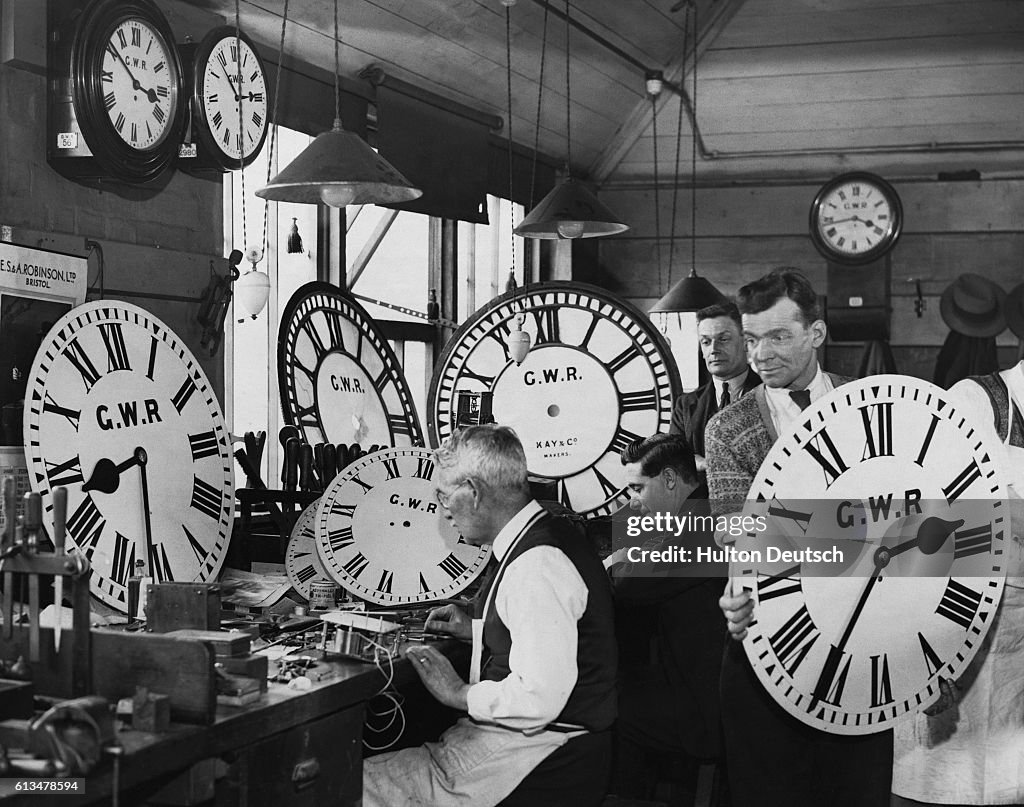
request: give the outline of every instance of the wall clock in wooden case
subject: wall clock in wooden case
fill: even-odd
[[[49,5],[51,38],[48,52],[49,82],[48,157],[54,168],[71,177],[111,177],[127,183],[145,184],[160,178],[178,152],[186,111],[182,68],[171,30],[159,8],[150,0],[95,0],[86,4],[75,0],[51,0]]]
[[[422,434],[409,388],[394,352],[371,318],[355,300],[333,285],[322,282],[313,282],[300,287],[289,301],[282,316],[278,340],[278,371],[282,412],[286,423],[296,425],[302,432],[306,442],[358,443],[365,449],[374,444],[392,446],[422,445]]]
[[[70,548],[90,558],[94,574],[91,592],[113,608],[127,610],[127,577],[137,573],[137,560],[155,581],[211,581],[219,574],[230,540],[234,509],[233,460],[220,406],[205,374],[182,340],[157,318],[135,305],[116,301],[95,301],[73,309],[56,323],[44,339],[34,360],[27,382],[24,439],[30,483],[42,496],[47,518],[52,519],[52,491],[59,485],[68,489],[67,540]]]
[[[837,176],[823,185],[813,200],[810,211],[810,230],[813,243],[822,255],[831,261],[844,264],[861,264],[873,261],[888,253],[894,246],[901,232],[903,215],[901,201],[895,189],[882,178],[868,172],[852,172]]]
[[[263,148],[269,126],[269,101],[265,68],[254,44],[247,35],[231,26],[220,26],[210,31],[199,44],[182,46],[181,50],[186,72],[186,82],[190,95],[191,131],[196,147],[196,156],[182,161],[182,166],[193,170],[212,169],[223,171],[238,169],[250,164]]]
[[[455,596],[481,574],[491,554],[490,546],[478,547],[464,541],[446,519],[435,497],[437,471],[431,450],[413,447],[385,449],[359,458],[344,469],[324,492],[317,510],[315,532],[321,559],[331,577],[356,597],[384,606],[424,603]]]
[[[530,474],[556,482],[558,499],[569,508],[588,516],[607,515],[628,500],[619,453],[630,441],[669,429],[673,401],[681,391],[678,373],[666,342],[644,313],[600,289],[580,283],[551,282],[504,294],[476,312],[452,337],[438,362],[429,392],[429,434],[436,445],[451,435],[460,392],[493,392],[492,412],[496,422],[514,428],[524,445]],[[533,347],[518,366],[510,356],[508,338],[523,311],[523,329],[531,334]]]
[[[730,570],[734,583],[752,592],[755,616],[743,645],[759,680],[784,709],[812,727],[839,734],[862,734],[887,730],[898,720],[930,705],[940,695],[938,677],[956,680],[978,650],[998,608],[1005,579],[1004,550],[1009,521],[993,447],[953,405],[943,389],[910,376],[878,375],[843,385],[805,411],[799,423],[775,443],[751,487],[749,498],[767,501],[768,530],[737,541],[735,549],[752,555],[734,560]],[[768,557],[768,547],[824,549],[833,543],[843,551],[843,558]]]

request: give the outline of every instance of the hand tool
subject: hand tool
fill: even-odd
[[[53,539],[55,556],[60,557],[65,554],[67,495],[67,491],[65,487],[59,486],[53,490],[53,501],[54,529]],[[57,574],[54,579],[54,605],[56,616],[56,620],[54,628],[54,648],[56,654],[60,652],[62,624],[63,586],[64,581],[63,575]]]
[[[310,491],[314,489],[313,468],[313,447],[307,443],[303,443],[299,448],[299,475],[298,480],[299,488],[303,491]]]
[[[12,476],[5,476],[3,483],[3,494],[5,521],[0,556],[6,557],[20,550],[15,541],[17,514],[17,496],[15,480]],[[13,634],[13,573],[5,571],[3,575],[3,636],[5,640],[10,640]]]
[[[322,463],[323,475],[321,480],[323,489],[326,490],[337,474],[337,453],[334,445],[330,443],[326,443],[323,447],[322,456]]]
[[[40,600],[39,573],[29,571],[28,575],[29,601],[29,662],[38,663],[40,659]],[[39,493],[27,492],[24,495],[24,505],[23,526],[25,547],[30,554],[34,554],[38,544],[38,536],[42,523],[41,497]]]

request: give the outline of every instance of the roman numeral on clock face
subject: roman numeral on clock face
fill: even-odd
[[[437,564],[439,568],[446,572],[453,580],[464,574],[467,570],[466,565],[457,557],[453,554],[449,554],[444,560]]]
[[[969,628],[978,610],[983,594],[951,578],[935,612],[965,629]]]
[[[768,639],[779,661],[792,677],[820,635],[805,605],[804,605]]]
[[[826,489],[841,475],[848,470],[848,467],[840,454],[827,430],[822,428],[818,433],[813,436],[803,447],[820,465],[825,474],[826,480]]]
[[[954,560],[978,554],[991,552],[993,535],[991,522],[975,527],[958,530],[954,532]]]
[[[833,645],[829,649],[828,655],[822,669],[813,693],[815,700],[828,703],[840,707],[852,659],[853,657]]]
[[[884,654],[871,656],[871,707],[876,708],[894,703],[889,670],[888,655]]]
[[[219,451],[219,443],[213,430],[188,436],[193,462],[212,456],[218,455]]]
[[[778,597],[801,592],[801,583],[799,578],[800,566],[796,565],[785,570],[776,575],[769,575],[759,576],[757,581],[758,603]]]
[[[91,497],[86,496],[67,520],[66,526],[75,543],[88,559],[92,558],[106,524],[106,522]]]
[[[197,476],[194,476],[194,481],[191,502],[191,507],[203,514],[215,520],[219,520],[223,497],[222,492]]]
[[[108,372],[119,370],[131,370],[121,323],[107,323],[98,325],[106,350],[108,361]]]
[[[884,402],[860,407],[865,436],[865,445],[861,460],[884,456],[893,456],[892,435],[892,402]]]
[[[977,460],[972,460],[949,484],[943,487],[943,492],[946,497],[949,504],[954,503],[976,480],[981,478],[981,471],[977,464]]]

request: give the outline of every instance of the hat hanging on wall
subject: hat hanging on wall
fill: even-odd
[[[1018,285],[1007,294],[1004,305],[1004,312],[1007,324],[1010,329],[1020,340],[1024,340],[1024,282]]]
[[[967,336],[978,337],[994,337],[1007,328],[1007,319],[1004,313],[1007,294],[998,284],[981,275],[970,273],[965,273],[956,278],[952,284],[943,291],[940,301],[940,311],[943,320],[951,330]]]

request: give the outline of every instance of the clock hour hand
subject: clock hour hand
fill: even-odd
[[[153,103],[157,103],[157,94],[154,90],[143,88],[141,84],[132,72],[130,68],[120,52],[115,48],[111,48],[128,74],[132,82],[133,89],[145,93],[149,101]]]
[[[930,555],[942,548],[948,537],[965,523],[962,518],[955,521],[947,521],[938,517],[930,516],[919,525],[916,536],[891,548],[883,547],[876,551],[887,555],[886,564],[888,563],[888,559],[915,547],[920,549],[923,554]]]
[[[112,460],[103,457],[97,461],[91,476],[82,486],[83,493],[94,489],[107,494],[116,492],[119,486],[119,479],[121,473],[139,463],[139,459],[137,455],[138,449],[133,456],[119,464],[115,464]]]

